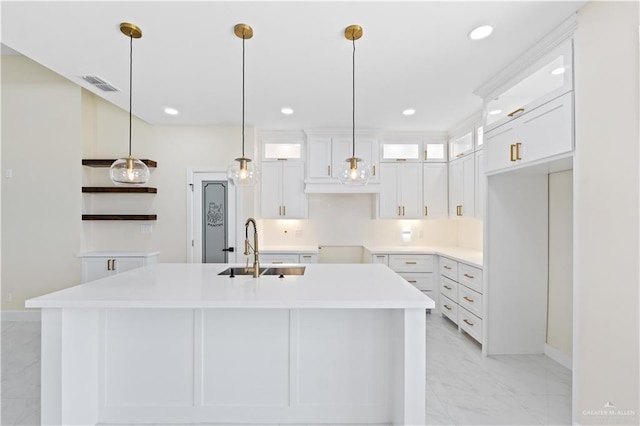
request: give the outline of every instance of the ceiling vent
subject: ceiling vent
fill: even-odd
[[[85,75],[81,77],[81,78],[90,84],[98,88],[103,91],[108,92],[119,92],[120,90],[104,80],[97,76],[93,75]]]

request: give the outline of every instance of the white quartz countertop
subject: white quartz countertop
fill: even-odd
[[[316,264],[306,265],[306,273],[301,276],[262,276],[258,278],[238,275],[234,278],[217,275],[230,265],[224,264],[183,264],[161,263],[133,270],[31,299],[26,301],[26,308],[283,308],[287,309],[306,308],[366,308],[381,309],[434,308],[436,303],[387,267],[379,264]]]
[[[482,251],[452,246],[419,246],[415,247],[403,246],[365,246],[365,250],[369,251],[372,254],[435,254],[443,256],[481,268],[483,267],[483,255]]]

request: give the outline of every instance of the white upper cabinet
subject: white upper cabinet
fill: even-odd
[[[331,137],[311,137],[308,142],[308,178],[332,178],[332,152]]]
[[[378,201],[379,210],[377,215],[381,218],[391,218],[395,219],[404,218],[419,218],[423,217],[422,210],[422,164],[418,163],[404,164],[400,164],[380,163],[380,180],[381,186]]]
[[[355,156],[364,160],[371,169],[371,176],[370,180],[378,180],[377,144],[373,139],[365,138],[357,138],[355,146]],[[342,165],[346,159],[353,156],[353,139],[349,138],[332,138],[332,177],[338,178]]]
[[[261,218],[267,218],[286,219],[301,218],[306,218],[306,196],[304,192],[304,162],[296,162],[282,161],[280,162],[265,162],[262,166],[261,189]]]
[[[474,149],[474,142],[473,133],[474,132],[470,131],[460,136],[451,139],[449,143],[449,155],[450,161],[468,154],[473,153]]]
[[[516,82],[485,102],[486,119],[485,124],[485,131],[487,132],[504,123],[532,110],[541,105],[563,94],[573,90],[573,57],[572,40],[569,39],[529,66]]]
[[[449,216],[453,218],[458,217],[475,217],[475,160],[473,155],[468,155],[449,162]]]
[[[268,142],[264,142],[262,146],[262,161],[301,160],[303,157],[303,141],[298,142],[286,143]]]
[[[444,139],[440,141],[423,141],[423,161],[428,162],[447,162],[447,143]]]
[[[486,172],[490,174],[551,159],[555,157],[570,154],[573,150],[573,92],[569,92],[495,128],[485,134],[486,144]]]
[[[422,141],[404,142],[399,142],[383,141],[380,146],[380,162],[418,162],[422,161]]]
[[[448,163],[423,163],[423,202],[424,208],[423,214],[425,218],[446,218],[448,214]]]

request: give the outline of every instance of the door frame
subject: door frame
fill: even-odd
[[[186,247],[186,258],[188,263],[202,263],[202,194],[200,190],[204,181],[227,181],[227,216],[228,220],[227,231],[227,247],[236,247],[236,251],[232,253],[228,253],[228,262],[233,263],[237,262],[238,245],[237,247],[238,235],[237,218],[242,216],[241,207],[241,203],[238,203],[238,191],[236,186],[231,184],[228,180],[227,171],[219,169],[197,169],[189,168],[187,172],[187,227],[185,247]]]

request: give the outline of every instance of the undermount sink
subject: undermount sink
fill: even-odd
[[[285,276],[290,275],[304,275],[305,271],[304,265],[299,267],[271,267],[266,270],[262,275],[276,275],[280,276],[281,275]]]
[[[272,275],[281,276],[300,275],[304,275],[305,271],[305,266],[291,266],[289,267],[268,267],[270,268],[263,267],[259,268],[259,275]],[[253,275],[253,269],[240,266],[241,267],[231,267],[224,270],[217,275],[224,275],[228,276],[232,275],[230,271],[233,271],[233,275]]]
[[[239,267],[231,267],[226,269],[219,273],[217,274],[220,275],[232,275],[230,271],[233,271],[233,275],[253,275],[253,268]],[[259,268],[260,275],[261,273],[262,275],[267,268]]]

